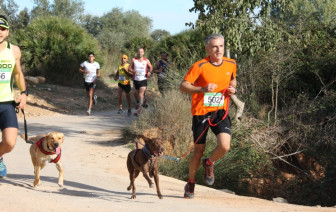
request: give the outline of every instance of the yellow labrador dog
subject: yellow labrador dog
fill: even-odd
[[[29,137],[29,140],[33,143],[30,148],[30,152],[32,161],[34,168],[35,179],[33,185],[35,187],[41,183],[40,178],[40,171],[45,167],[47,163],[55,163],[57,168],[59,172],[59,177],[58,184],[60,187],[63,186],[63,179],[64,175],[61,160],[61,147],[64,140],[64,134],[59,132],[51,132],[44,135],[38,135],[34,137]],[[23,134],[20,136],[24,138]]]

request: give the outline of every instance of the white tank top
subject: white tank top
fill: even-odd
[[[142,59],[144,60],[140,62],[136,57],[133,63],[133,68],[135,73],[134,76],[133,80],[138,81],[142,81],[147,79],[147,59],[145,58]]]

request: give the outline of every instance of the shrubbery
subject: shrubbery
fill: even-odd
[[[35,19],[24,29],[20,30],[15,33],[14,42],[19,45],[22,51],[22,64],[29,70],[27,75],[41,75],[46,77],[48,83],[53,83],[63,85],[82,85],[82,77],[78,72],[79,64],[85,60],[87,60],[87,53],[91,51],[95,52],[97,58],[103,58],[97,41],[83,29],[80,27],[73,21],[67,18],[51,16],[46,17],[39,17]],[[102,65],[105,61],[98,61]]]

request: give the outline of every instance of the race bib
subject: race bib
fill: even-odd
[[[0,83],[5,83],[9,82],[11,77],[11,73],[10,71],[2,70],[0,68]]]
[[[221,93],[205,93],[204,96],[204,101],[203,105],[207,107],[219,107],[224,105],[224,103],[225,97],[221,95],[223,94]]]
[[[119,81],[125,81],[126,80],[126,76],[124,75],[119,75]]]

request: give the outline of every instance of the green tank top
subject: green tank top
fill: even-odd
[[[11,44],[7,42],[7,46],[4,50],[0,52],[0,102],[14,101],[13,89],[13,85],[14,77],[13,72],[15,64],[15,58],[12,49]]]

